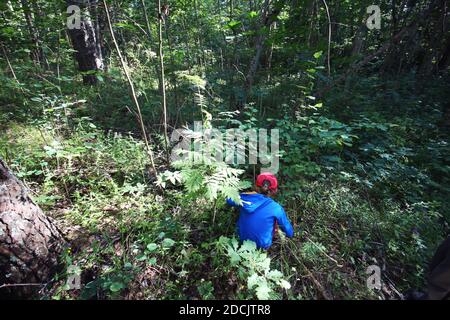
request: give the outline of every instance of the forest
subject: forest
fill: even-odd
[[[450,229],[450,133],[450,0],[1,0],[0,9],[0,299],[77,300],[406,300],[411,290],[426,291],[430,260]],[[269,172],[278,179],[273,201],[292,225],[293,236],[280,224],[268,249],[238,236],[236,225],[242,218],[246,197],[258,190],[257,176]]]

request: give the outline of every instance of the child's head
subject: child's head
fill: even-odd
[[[269,173],[263,173],[259,175],[258,176],[256,180],[256,190],[257,192],[267,196],[271,196],[275,195],[277,191],[278,183],[277,179],[273,174]]]

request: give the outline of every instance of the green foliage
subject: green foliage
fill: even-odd
[[[212,0],[185,2],[171,0],[162,40],[165,66],[169,130],[201,120],[205,129],[254,128],[281,129],[280,186],[277,201],[283,204],[298,233],[292,240],[276,236],[272,250],[264,253],[247,241],[241,245],[233,238],[236,215],[224,205],[226,197],[240,203],[239,192],[252,185],[244,179],[252,177],[259,167],[229,165],[213,161],[210,152],[225,148],[219,140],[198,138],[191,129],[185,136],[205,146],[205,150],[188,150],[182,160],[167,165],[163,155],[164,148],[161,119],[160,69],[154,41],[158,36],[158,19],[150,19],[148,30],[140,1],[110,1],[115,13],[113,26],[133,81],[159,174],[157,182],[149,171],[149,161],[133,111],[133,103],[116,53],[104,50],[105,71],[79,71],[71,44],[63,34],[64,2],[35,0],[31,4],[32,20],[46,63],[31,61],[37,52],[20,1],[1,1],[0,34],[0,139],[0,156],[30,189],[34,200],[59,224],[73,248],[62,255],[63,270],[45,287],[40,298],[65,299],[234,299],[264,298],[315,299],[328,297],[338,299],[395,299],[391,285],[402,292],[411,287],[424,287],[425,268],[435,248],[449,228],[450,212],[448,205],[450,176],[448,130],[448,61],[444,60],[447,37],[441,30],[439,7],[426,19],[416,19],[430,1],[418,1],[401,17],[390,21],[399,25],[364,34],[344,26],[359,26],[367,1],[329,2],[335,25],[331,46],[331,74],[327,73],[328,23],[324,7],[317,11],[310,1],[272,1],[268,12],[278,13],[272,26],[262,26],[265,1],[233,1],[231,8]],[[378,55],[367,64],[352,70],[358,62],[391,41],[392,31],[413,21],[420,31],[416,37],[423,50],[410,50],[404,37],[395,49]],[[382,267],[384,291],[369,291],[366,286],[366,266],[374,264]],[[71,272],[81,275],[83,290],[69,290],[66,283],[71,265],[78,266]],[[82,75],[96,75],[97,86],[82,85]],[[380,2],[382,12],[400,8],[402,3]],[[109,32],[100,37],[105,48],[112,47]],[[257,56],[258,38],[262,37],[262,55]],[[258,63],[255,74],[251,73],[254,61]]]
[[[211,281],[204,281],[204,279],[202,279],[200,284],[198,285],[198,289],[199,293],[202,298],[202,299],[207,300],[214,299],[214,289],[213,285]]]
[[[307,242],[302,246],[301,250],[301,254],[302,258],[306,261],[312,262],[317,261],[317,258],[320,257],[321,252],[325,251],[326,249],[321,243]]]
[[[173,162],[172,166],[179,171],[165,171],[158,176],[157,184],[165,188],[168,182],[174,185],[182,184],[187,192],[187,196],[193,199],[203,198],[212,203],[219,201],[223,201],[229,198],[238,203],[242,203],[239,195],[239,191],[252,186],[249,182],[243,181],[239,178],[244,172],[244,170],[231,167],[221,160],[216,161],[215,154],[221,155],[225,147],[221,144],[224,142],[216,137],[210,138],[206,135],[199,134],[194,131],[188,130],[182,138],[192,141],[192,146],[188,144],[187,148],[175,151],[180,155],[180,159]],[[208,118],[205,128],[209,128],[211,118]]]
[[[280,120],[276,120],[276,125],[284,130],[287,134],[283,136],[284,140],[285,150],[282,154],[282,160],[286,164],[289,174],[310,176],[311,177],[324,176],[324,169],[338,167],[342,162],[341,155],[346,147],[351,147],[354,142],[358,137],[353,133],[353,128],[337,121],[315,114],[311,116],[298,116],[294,121],[287,116]]]
[[[235,238],[231,239],[222,236],[217,242],[217,248],[219,252],[228,256],[230,265],[233,267],[233,271],[238,273],[238,278],[246,284],[248,295],[255,296],[260,300],[275,299],[281,298],[280,289],[288,290],[291,286],[289,282],[284,279],[284,275],[279,271],[270,268],[271,261],[266,252],[257,249],[255,243],[247,240],[240,246]]]
[[[183,183],[189,197],[193,199],[203,198],[210,202],[215,202],[218,200],[223,200],[230,198],[237,203],[241,202],[239,195],[239,191],[250,186],[250,184],[241,182],[239,177],[243,172],[243,170],[231,168],[225,165],[193,165],[189,162],[186,163],[181,162],[174,164],[180,171],[171,172],[167,171],[159,175],[158,185],[165,186],[168,181],[174,184]]]

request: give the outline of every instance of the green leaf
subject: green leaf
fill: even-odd
[[[71,286],[67,283],[63,285],[61,289],[64,291],[68,291],[71,290]]]
[[[258,16],[258,13],[255,11],[251,11],[248,13],[248,17],[250,18],[254,18]]]
[[[247,285],[249,290],[253,289],[258,283],[260,277],[255,273],[254,272],[247,280]]]
[[[242,23],[239,21],[233,20],[229,22],[226,26],[227,28],[232,29],[240,25]]]
[[[128,23],[120,22],[115,24],[116,27],[126,29],[131,31],[135,31],[138,29],[133,25]]]
[[[282,287],[282,288],[287,290],[291,288],[291,286],[289,282],[283,279],[281,279],[279,283],[280,287]]]
[[[240,262],[241,258],[238,253],[234,251],[230,251],[228,254],[230,258],[230,263],[233,265],[235,265]]]
[[[314,105],[314,108],[321,108],[323,105],[323,103],[318,103]]]
[[[242,245],[240,249],[239,250],[240,252],[249,251],[247,252],[252,252],[256,250],[256,243],[254,242],[249,240],[245,240]]]
[[[162,245],[164,248],[168,248],[172,247],[175,243],[175,241],[169,238],[167,238],[163,240]]]
[[[113,292],[117,292],[121,290],[125,287],[123,283],[117,282],[113,282],[109,287],[109,289]]]
[[[148,258],[147,257],[144,253],[143,255],[141,255],[137,257],[137,261],[144,261]]]
[[[14,35],[15,31],[16,30],[12,27],[4,27],[0,29],[0,33],[4,35],[6,37],[8,37]]]
[[[276,270],[272,270],[268,273],[267,278],[268,278],[272,280],[276,281],[282,278],[283,276],[283,275],[280,271]]]
[[[256,290],[256,294],[258,299],[261,300],[268,300],[270,296],[270,292],[272,291],[269,287],[266,281],[265,280],[261,282]]]
[[[157,261],[158,260],[154,257],[151,258],[146,262],[150,265],[156,265]]]
[[[315,59],[318,59],[322,56],[323,52],[324,51],[320,51],[315,53],[313,54],[315,55],[313,55]]]
[[[155,251],[157,249],[158,245],[155,243],[151,243],[147,245],[147,250],[151,252]]]

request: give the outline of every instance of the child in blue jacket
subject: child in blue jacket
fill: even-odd
[[[294,233],[293,228],[283,208],[278,203],[270,198],[277,193],[278,182],[274,175],[267,173],[263,173],[258,176],[256,182],[256,192],[244,193],[240,195],[242,202],[242,206],[240,206],[240,216],[238,222],[238,233],[241,241],[250,240],[256,243],[258,248],[268,249],[272,244],[272,239],[278,225],[288,238],[292,238]],[[239,206],[229,198],[226,203],[236,207]]]

